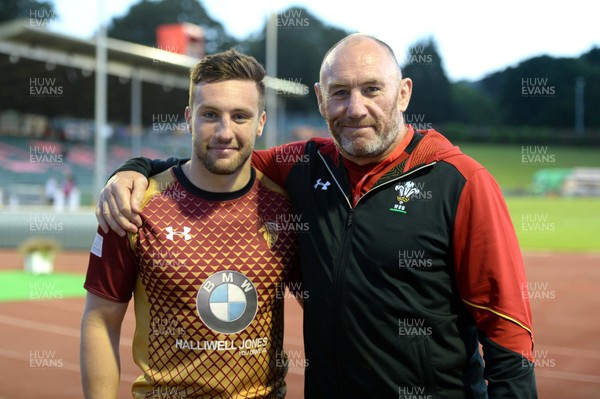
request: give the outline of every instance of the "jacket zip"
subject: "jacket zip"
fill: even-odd
[[[340,308],[343,296],[343,286],[341,282],[346,268],[351,240],[355,209],[362,198],[381,187],[386,186],[427,167],[434,165],[436,161],[417,167],[401,175],[370,190],[362,196],[359,199],[354,207],[345,193],[342,187],[321,153],[317,152],[335,183],[345,199],[349,209],[348,215],[345,226],[345,230],[341,250],[341,258],[333,272],[334,302],[334,308]],[[338,398],[341,391],[341,387],[342,375],[339,360],[339,354],[342,353],[341,340],[336,340],[334,353],[335,371],[337,378],[337,386]],[[334,336],[339,337],[340,325],[337,316],[334,320]]]

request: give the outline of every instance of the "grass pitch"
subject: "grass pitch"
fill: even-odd
[[[549,145],[532,146],[502,145],[458,144],[462,151],[479,162],[490,171],[504,191],[511,192],[524,192],[531,191],[534,173],[542,169],[555,169],[579,167],[600,167],[600,148],[573,147]]]
[[[507,203],[522,250],[527,251],[565,251],[588,252],[600,252],[600,198],[571,198],[549,197],[507,197]]]

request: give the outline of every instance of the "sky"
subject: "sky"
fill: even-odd
[[[325,23],[348,31],[371,34],[388,43],[395,52],[401,66],[409,55],[419,52],[413,47],[417,42],[431,37],[436,41],[449,80],[476,80],[532,57],[546,54],[557,57],[576,57],[596,46],[600,48],[600,29],[598,22],[600,3],[588,0],[570,0],[552,5],[532,0],[505,0],[501,2],[488,2],[469,0],[423,0],[417,1],[387,0],[200,0],[212,19],[220,21],[230,36],[241,39],[260,30],[269,12],[281,12],[292,6],[303,7]],[[58,17],[50,24],[51,30],[81,38],[90,38],[100,22],[125,15],[130,6],[141,0],[105,0],[103,12],[98,5],[100,0],[53,0]],[[293,17],[305,18],[307,14]]]

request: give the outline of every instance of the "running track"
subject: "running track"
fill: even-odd
[[[596,340],[600,332],[600,255],[564,254],[530,254],[525,257],[536,337],[537,375],[539,396],[544,399],[563,398],[600,398],[600,340]],[[81,398],[79,367],[79,325],[84,299],[61,299],[59,300],[0,303],[0,364],[4,376],[0,388],[0,399],[58,398],[62,399]],[[302,399],[303,369],[296,366],[302,363],[302,333],[301,310],[294,300],[287,300],[286,305],[286,331],[285,346],[292,361],[287,380],[289,399]],[[131,339],[133,335],[134,318],[131,305],[124,322],[121,343],[122,377],[119,398],[130,398],[130,383],[138,376],[138,370],[131,358]],[[56,267],[58,271],[85,272],[87,254],[81,252],[59,253]],[[0,251],[1,269],[19,269],[23,260],[13,251]],[[46,360],[44,365],[36,367],[36,355]]]

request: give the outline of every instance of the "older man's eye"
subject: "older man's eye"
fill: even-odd
[[[342,89],[334,91],[332,95],[335,96],[344,96],[348,94],[348,91],[344,89]]]

